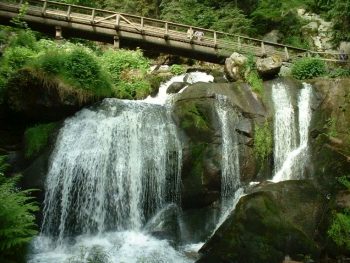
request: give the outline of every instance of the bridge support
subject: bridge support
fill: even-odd
[[[120,47],[120,40],[118,35],[116,35],[112,38],[114,38],[114,43],[113,41],[114,44],[113,45],[115,49],[119,49]]]
[[[61,26],[55,26],[55,39],[57,40],[61,40],[63,39],[62,34],[62,30]]]

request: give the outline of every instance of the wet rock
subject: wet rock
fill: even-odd
[[[276,184],[266,184],[256,188],[253,192],[241,198],[235,209],[232,213],[209,240],[200,250],[201,258],[196,263],[219,262],[272,263],[279,263],[283,261],[287,254],[294,260],[301,260],[300,255],[310,255],[314,260],[318,261],[320,252],[315,235],[320,222],[320,215],[324,200],[318,193],[317,189],[308,181],[287,181]]]
[[[185,82],[173,82],[168,88],[166,92],[169,94],[173,93],[177,93],[183,88],[187,85],[189,85]]]
[[[270,77],[270,78],[278,74],[282,65],[283,60],[282,59],[281,57],[277,55],[273,55],[273,56],[265,58],[258,58],[256,62],[256,64],[257,70],[260,75],[264,77]]]
[[[249,86],[242,84],[197,83],[190,86],[180,94],[176,96],[174,104],[174,119],[183,134],[183,139],[185,147],[183,151],[183,157],[182,180],[183,188],[182,195],[183,207],[188,209],[202,207],[209,205],[218,200],[220,196],[221,186],[221,177],[222,143],[221,126],[217,110],[218,98],[226,98],[227,111],[229,111],[228,122],[239,130],[233,130],[239,138],[239,142],[244,141],[241,145],[242,170],[245,172],[241,179],[248,181],[256,175],[256,169],[254,153],[248,140],[252,133],[252,123],[266,115],[266,112],[262,104],[253,94]]]

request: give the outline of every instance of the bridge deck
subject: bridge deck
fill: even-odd
[[[61,26],[64,36],[73,36],[113,43],[116,39],[122,47],[140,47],[146,49],[176,54],[213,62],[220,63],[234,51],[247,54],[251,53],[258,57],[265,56],[278,55],[282,57],[284,61],[289,61],[298,57],[309,56],[316,56],[323,60],[338,62],[340,53],[318,52],[265,41],[248,37],[221,32],[160,20],[116,12],[50,1],[38,0],[28,0],[29,4],[24,16],[23,20],[36,30],[53,33],[56,26]],[[18,15],[22,2],[18,0],[6,0],[0,2],[0,23],[9,23],[10,19]],[[187,33],[188,29],[204,32],[204,36],[200,41],[196,38],[189,39]]]

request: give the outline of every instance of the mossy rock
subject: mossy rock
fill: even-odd
[[[320,254],[320,249],[315,239],[315,234],[320,220],[319,218],[323,204],[322,199],[315,188],[310,182],[304,181],[288,181],[275,184],[271,184],[260,187],[256,189],[251,193],[241,198],[236,208],[210,239],[202,248],[200,252],[202,256],[198,263],[214,262],[267,263],[279,263],[283,261],[286,254],[296,260],[301,260],[303,256],[308,255],[317,261]]]

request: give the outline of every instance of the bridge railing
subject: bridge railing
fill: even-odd
[[[251,53],[257,56],[264,56],[279,55],[286,61],[305,56],[318,57],[323,60],[338,62],[341,54],[336,52],[318,52],[272,42],[262,40],[240,35],[227,33],[178,23],[122,13],[106,10],[51,1],[39,0],[27,0],[29,7],[27,11],[29,14],[38,15],[79,23],[89,24],[94,26],[112,28],[136,33],[165,38],[165,39],[186,42],[194,45],[211,47],[217,49],[218,53],[235,51],[248,54]],[[200,40],[195,37],[189,40],[187,33],[189,29],[193,31],[200,31],[205,34]],[[17,9],[23,4],[24,0],[5,0],[6,3],[14,4]]]

